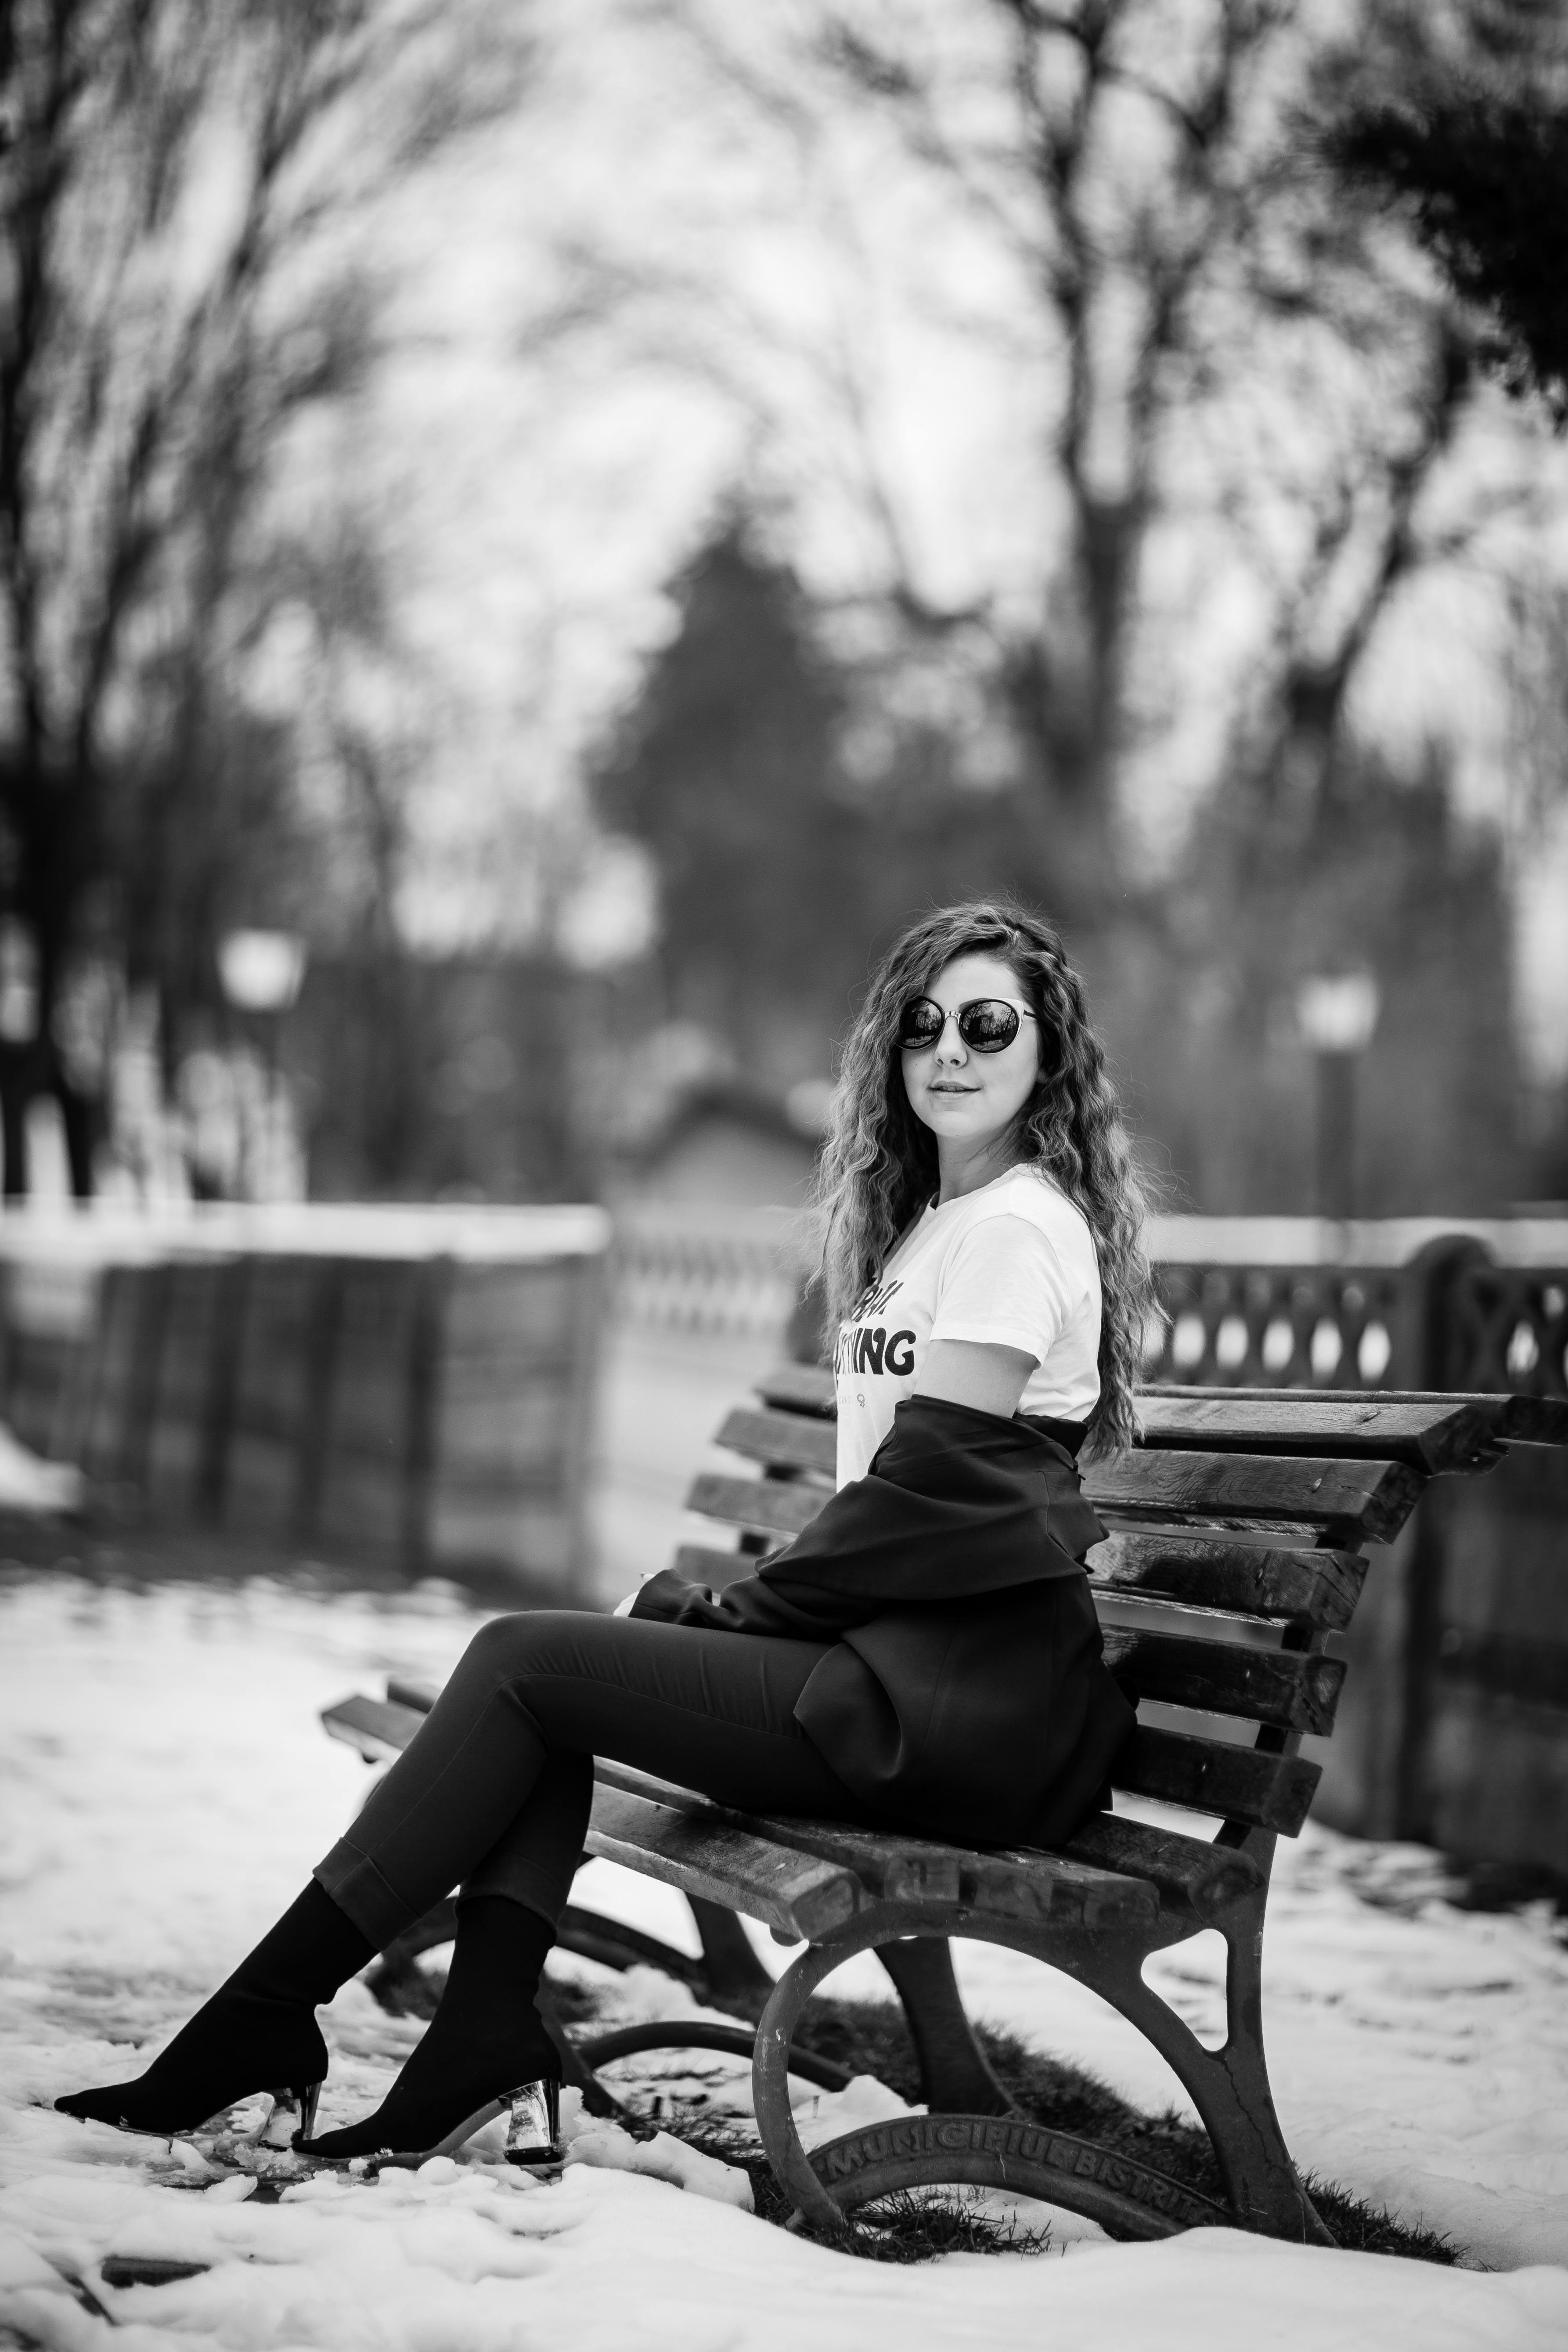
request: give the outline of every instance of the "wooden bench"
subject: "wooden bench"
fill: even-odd
[[[1345,1668],[1325,1646],[1351,1621],[1367,1570],[1366,1545],[1395,1537],[1431,1475],[1485,1472],[1512,1443],[1568,1443],[1568,1405],[1503,1396],[1157,1389],[1142,1395],[1143,1443],[1087,1466],[1084,1488],[1111,1532],[1088,1561],[1110,1665],[1141,1713],[1114,1779],[1120,1791],[1206,1818],[1184,1830],[1118,1813],[1096,1815],[1064,1851],[984,1851],[827,1823],[739,1816],[696,1794],[608,1762],[599,1766],[587,1850],[677,1887],[691,1900],[704,1949],[701,1962],[574,1906],[562,1926],[565,1946],[617,1963],[649,1958],[721,1997],[767,1990],[758,2029],[679,2021],[563,2043],[568,2073],[600,2113],[615,2105],[591,2070],[635,2049],[702,2046],[751,2053],[759,2133],[774,2174],[803,2213],[832,2228],[854,2207],[896,2189],[939,2182],[1008,2187],[1092,2217],[1115,2238],[1143,2240],[1212,2222],[1331,2243],[1292,2166],[1273,2106],[1262,2042],[1261,1940],[1275,1840],[1300,1832],[1321,1773],[1299,1753],[1304,1735],[1331,1733]],[[963,2014],[946,1939],[954,1935],[994,1942],[1059,1968],[1105,1999],[1146,2036],[1184,2084],[1213,2142],[1226,2194],[1223,2207],[1158,2170],[1012,2112]],[[784,1365],[726,1418],[716,1442],[751,1468],[697,1477],[688,1500],[730,1539],[680,1549],[676,1566],[712,1585],[748,1572],[758,1554],[808,1525],[832,1489],[836,1436],[831,1377],[815,1368]],[[836,2086],[843,2071],[790,2047],[797,2020],[819,1982],[849,1955],[876,1949],[902,1999],[921,2062],[927,2114],[846,2134],[805,2154],[790,2112],[789,2073]],[[1210,2051],[1142,1978],[1146,1957],[1212,1927],[1226,1943],[1226,2041]],[[374,1759],[406,1746],[435,1694],[394,1683],[384,1701],[356,1697],[325,1712],[326,1727]],[[806,1948],[771,1987],[735,1914]],[[453,1930],[444,1906],[386,1956],[388,1970]]]

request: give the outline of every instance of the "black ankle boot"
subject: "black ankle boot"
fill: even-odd
[[[508,2158],[519,2164],[549,2163],[558,2155],[559,2053],[532,2001],[554,1931],[540,1916],[507,1898],[485,1897],[460,1904],[451,1970],[437,2012],[380,2109],[360,2124],[314,2138],[297,2135],[294,2145],[302,2153],[339,2165],[362,2157],[384,2164],[416,2164],[436,2154],[453,2153],[473,2133],[501,2112],[509,2110]]]
[[[313,2011],[374,1956],[374,1948],[313,1879],[286,1914],[143,2074],[131,2082],[60,2096],[54,2105],[62,2113],[162,2137],[193,2130],[224,2109],[259,2092],[270,2092],[282,2115],[291,2109],[308,2130],[329,2058]]]

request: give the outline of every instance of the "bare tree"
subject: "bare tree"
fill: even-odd
[[[292,422],[307,405],[343,393],[374,348],[374,294],[349,233],[374,196],[459,131],[514,99],[525,47],[515,24],[494,34],[477,12],[400,0],[16,0],[0,15],[0,93],[8,135],[0,177],[0,874],[12,950],[33,961],[32,1033],[0,1040],[6,1192],[25,1191],[25,1108],[42,1090],[61,1100],[77,1191],[90,1189],[91,1106],[61,1046],[58,1016],[95,921],[121,943],[133,917],[151,980],[169,992],[202,950],[221,827],[209,820],[226,669],[262,617],[241,592],[262,577],[255,544],[270,472]]]
[[[1202,653],[1151,562],[1176,537],[1243,582],[1254,625],[1236,679],[1205,663],[1228,719],[1212,730],[1212,776],[1243,776],[1263,821],[1288,803],[1297,820],[1332,788],[1347,707],[1390,604],[1426,563],[1458,561],[1530,495],[1529,468],[1469,514],[1428,526],[1428,495],[1467,423],[1474,369],[1472,322],[1404,233],[1345,205],[1313,131],[1354,84],[1401,71],[1432,33],[1420,11],[1382,11],[1357,24],[1279,0],[989,0],[965,10],[928,0],[803,9],[790,73],[741,47],[721,16],[689,0],[686,19],[733,83],[780,120],[803,120],[851,94],[866,120],[891,126],[903,156],[987,238],[1016,288],[1010,353],[1034,386],[1037,439],[1012,458],[1043,522],[1028,596],[1009,582],[955,610],[921,579],[896,497],[868,450],[862,502],[882,551],[881,599],[914,646],[977,642],[1050,818],[1058,901],[1077,924],[1101,922],[1129,880],[1117,825],[1118,796],[1143,743],[1161,737]],[[871,439],[846,371],[843,412],[864,445]]]

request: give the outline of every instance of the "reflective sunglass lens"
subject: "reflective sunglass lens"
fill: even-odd
[[[984,1052],[1000,1051],[1010,1044],[1018,1032],[1019,1019],[1016,1010],[1005,1003],[995,1000],[984,1000],[965,1006],[961,1013],[958,1025],[963,1043],[973,1050]]]
[[[899,1043],[903,1048],[925,1048],[934,1043],[940,1034],[943,1024],[943,1017],[940,1009],[931,1000],[921,999],[914,1002],[905,1007],[900,1018]]]

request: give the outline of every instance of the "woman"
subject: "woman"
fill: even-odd
[[[1132,1394],[1147,1289],[1138,1186],[1081,984],[1047,926],[1016,908],[967,904],[928,916],[882,961],[848,1043],[821,1174],[826,1307],[837,1331],[838,1490],[802,1538],[716,1597],[666,1571],[613,1615],[544,1611],[496,1619],[478,1633],[420,1730],[289,1911],[141,2078],[58,2100],[64,2112],[161,2134],[189,2130],[242,2096],[283,2085],[305,2120],[294,2145],[326,2160],[422,2157],[452,2147],[510,2102],[517,2161],[549,2159],[560,2063],[531,2000],[583,1848],[595,1755],[611,1757],[745,1810],[902,1827],[980,1843],[1060,1843],[1099,1802],[1132,1712],[1106,1671],[1081,1557],[1102,1530],[1079,1495],[1074,1460],[1086,1433],[1115,1444],[1134,1434]],[[378,2112],[348,2130],[308,2136],[328,2056],[313,2010],[457,1883],[459,1886],[454,1959],[437,2014]]]

